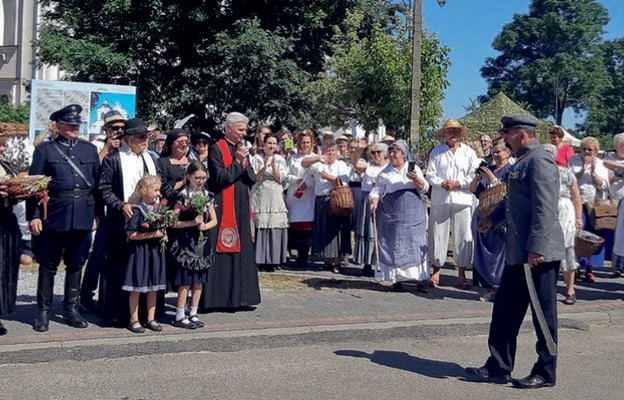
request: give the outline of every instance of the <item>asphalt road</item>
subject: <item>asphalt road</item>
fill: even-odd
[[[473,325],[454,325],[419,329],[415,327],[286,335],[258,336],[144,343],[140,345],[110,345],[31,350],[0,354],[0,395],[3,400],[24,399],[366,399],[621,399],[624,386],[621,373],[624,362],[624,331],[621,324],[587,329],[564,329],[560,331],[559,377],[556,387],[531,391],[513,389],[509,386],[473,383],[464,381],[463,367],[481,365],[487,356],[486,339],[482,327]],[[528,373],[535,358],[533,333],[525,329],[519,339],[517,365],[513,376],[521,377]]]

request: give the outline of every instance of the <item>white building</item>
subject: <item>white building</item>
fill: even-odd
[[[0,45],[0,99],[8,98],[11,103],[20,104],[28,101],[29,96],[25,86],[33,79],[58,80],[62,77],[62,72],[56,67],[45,66],[38,69],[35,64],[36,52],[32,42],[38,35],[38,28],[41,22],[41,7],[36,0],[0,0]]]

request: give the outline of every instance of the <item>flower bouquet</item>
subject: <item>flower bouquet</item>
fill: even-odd
[[[184,201],[176,206],[180,213],[185,213],[185,216],[192,219],[199,215],[204,216],[208,211],[210,206],[214,201],[214,197],[212,193],[201,189],[197,190],[189,190],[184,197]],[[203,238],[203,234],[200,230],[200,239]]]
[[[139,207],[144,216],[144,221],[140,226],[145,229],[158,230],[165,232],[167,228],[171,227],[177,223],[177,216],[175,212],[167,207],[168,203],[167,199],[163,199],[162,201],[158,202],[154,205],[147,205],[147,212],[145,212]],[[167,236],[165,235],[160,240],[160,251],[163,252],[166,250]]]

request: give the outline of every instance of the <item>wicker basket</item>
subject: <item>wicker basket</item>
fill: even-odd
[[[330,205],[331,211],[334,215],[339,216],[349,216],[353,212],[354,208],[354,200],[352,191],[350,187],[341,184],[330,191]]]
[[[574,246],[575,252],[577,257],[590,257],[600,250],[604,242],[603,238],[593,233],[583,230],[578,230],[575,236],[575,242]]]
[[[479,195],[479,201],[478,212],[480,218],[488,218],[492,213],[504,199],[507,193],[507,185],[504,183],[499,183],[489,187]]]

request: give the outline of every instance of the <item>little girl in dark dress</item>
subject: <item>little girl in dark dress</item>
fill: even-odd
[[[133,207],[133,216],[126,226],[126,230],[130,245],[130,255],[127,263],[126,274],[124,278],[122,289],[130,292],[129,300],[130,316],[129,330],[135,333],[143,333],[145,330],[139,321],[138,312],[139,299],[140,293],[147,293],[147,322],[145,326],[150,330],[158,332],[162,330],[162,326],[155,320],[155,315],[157,292],[166,289],[165,253],[160,250],[160,240],[166,235],[166,231],[150,228],[146,221],[146,216],[159,201],[161,184],[160,180],[157,176],[147,175],[139,180],[133,198],[140,198],[140,203]]]
[[[178,288],[176,315],[174,326],[187,329],[201,328],[205,325],[197,316],[198,307],[201,295],[203,283],[207,283],[208,269],[214,261],[214,255],[212,251],[207,231],[217,225],[217,218],[212,202],[212,197],[205,188],[207,173],[201,162],[193,160],[189,165],[186,172],[186,186],[179,194],[175,209],[179,213],[177,225],[172,226],[170,243],[171,263],[170,267],[176,272],[171,285]],[[186,317],[185,308],[189,290],[193,293],[191,299],[190,316]]]

